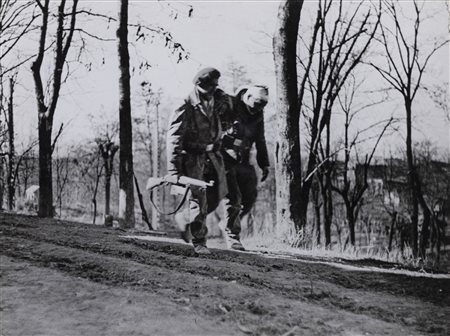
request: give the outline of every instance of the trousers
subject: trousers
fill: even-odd
[[[257,195],[257,178],[254,166],[248,163],[233,162],[229,160],[225,160],[226,173],[228,188],[228,193],[225,197],[225,202],[227,226],[225,227],[239,240],[241,229],[241,219],[250,212],[256,201]]]

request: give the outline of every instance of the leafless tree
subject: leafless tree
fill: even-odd
[[[104,225],[113,225],[109,218],[111,214],[110,206],[111,188],[111,180],[113,172],[114,164],[114,159],[115,155],[119,148],[114,142],[111,135],[107,133],[103,138],[97,138],[96,141],[99,150],[103,161],[103,168],[105,172],[105,197],[104,220]],[[96,184],[96,189],[97,191],[98,182]]]
[[[69,174],[71,170],[70,163],[70,155],[69,150],[65,156],[60,156],[58,146],[56,149],[55,167],[56,179],[56,202],[59,208],[59,217],[62,217],[63,201],[63,194],[68,182]]]
[[[82,149],[78,151],[75,161],[75,166],[79,173],[78,185],[84,184],[91,195],[91,199],[93,218],[92,223],[96,225],[97,211],[97,202],[98,190],[101,177],[103,174],[104,162],[98,149],[98,144],[87,143],[80,147]]]
[[[423,194],[422,181],[414,162],[412,124],[413,118],[414,102],[422,82],[423,76],[432,57],[438,50],[447,44],[448,40],[436,42],[428,52],[425,47],[420,45],[421,29],[423,21],[422,12],[425,2],[420,3],[416,0],[411,3],[414,8],[414,17],[412,22],[404,18],[398,8],[399,4],[398,0],[387,0],[383,1],[386,21],[381,23],[381,36],[379,41],[385,55],[385,64],[372,62],[370,63],[378,72],[390,87],[398,92],[403,99],[406,119],[406,151],[411,199],[412,215],[413,243],[412,247],[414,256],[417,257],[419,253],[423,258],[425,254],[425,245],[428,239],[428,233],[431,217],[431,212]],[[418,227],[419,203],[424,215],[424,222],[422,228],[422,237],[419,250],[419,234]],[[412,37],[407,36],[407,32],[411,27],[413,31]]]
[[[14,111],[15,106],[14,97],[15,87],[17,83],[17,73],[9,77],[9,92],[6,103],[7,109],[1,108],[2,116],[2,123],[5,127],[2,137],[7,145],[8,150],[3,152],[2,153],[2,158],[7,158],[7,166],[5,171],[6,175],[5,180],[6,180],[7,192],[8,208],[11,212],[15,208],[16,188],[18,183],[19,169],[25,156],[35,147],[36,143],[33,141],[22,150],[24,151],[18,153],[15,144],[15,134]],[[3,93],[3,84],[1,89]]]
[[[383,102],[383,100],[363,104],[358,106],[355,102],[355,97],[362,83],[357,83],[353,76],[352,78],[338,97],[339,104],[345,116],[344,131],[344,163],[341,171],[334,171],[338,176],[343,178],[342,183],[332,183],[331,188],[341,196],[344,203],[346,214],[346,219],[350,235],[350,242],[354,247],[355,243],[355,226],[362,203],[364,194],[368,188],[368,171],[378,145],[383,136],[394,120],[392,117],[386,121],[380,121],[363,129],[358,130],[353,138],[349,137],[352,129],[352,122],[356,116],[367,108]],[[379,134],[375,135],[376,141],[371,150],[370,154],[366,154],[362,163],[360,160],[357,145],[360,140],[360,136],[380,125],[384,126]],[[354,169],[354,180],[350,179],[351,158],[352,152],[356,162]]]
[[[19,181],[18,185],[19,189],[22,189],[21,197],[26,197],[25,193],[30,183],[33,183],[32,180],[35,175],[37,169],[36,160],[36,156],[34,151],[38,143],[37,139],[31,138],[27,143],[22,145],[24,149],[23,154],[19,156],[17,162],[19,169],[17,177]]]
[[[234,60],[232,60],[227,64],[227,68],[225,72],[225,78],[228,79],[228,88],[234,93],[240,86],[249,84],[252,82],[248,79],[248,75],[245,67]],[[222,83],[223,86],[223,80]]]
[[[103,169],[104,168],[104,164],[102,165],[101,166],[100,161],[97,156],[94,160],[95,163],[90,167],[94,167],[94,176],[95,180],[92,199],[93,209],[93,222],[94,226],[96,224],[97,210],[97,197],[100,178],[101,178]],[[104,217],[105,223],[106,221],[106,213]],[[105,204],[105,209],[106,207],[106,203]],[[106,198],[105,201],[106,202]]]
[[[46,0],[42,1],[36,0],[37,5],[41,11],[42,21],[40,28],[40,34],[38,52],[37,56],[31,67],[34,80],[38,112],[39,161],[39,208],[38,215],[41,217],[50,217],[54,216],[53,205],[52,156],[56,142],[62,131],[62,126],[52,141],[53,122],[63,80],[64,66],[71,44],[76,25],[76,16],[78,0],[73,0],[70,13],[66,13],[66,0],[60,0],[56,16],[57,21],[54,56],[54,66],[51,78],[52,82],[52,88],[51,92],[47,97],[45,92],[41,73],[41,69],[45,54],[49,24],[49,17],[53,14],[50,7],[50,1]],[[66,21],[66,17],[70,18],[67,28]]]
[[[8,73],[15,70],[23,64],[30,60],[34,56],[15,55],[12,62],[6,62],[6,58],[14,52],[16,47],[25,36],[32,31],[38,29],[38,25],[33,24],[38,16],[36,12],[36,2],[33,0],[4,0],[0,2],[0,48],[2,52],[0,54],[0,76],[2,80],[6,75]]]
[[[132,136],[131,104],[130,99],[130,60],[128,46],[128,0],[121,0],[120,4],[119,21],[119,26],[117,31],[118,43],[118,49],[120,76],[119,83],[120,96],[119,107],[119,122],[120,126],[119,137],[119,158],[120,162],[119,171],[119,225],[124,228],[134,227],[135,222],[134,213],[134,196],[133,173]]]
[[[300,190],[300,217],[302,226],[306,225],[310,191],[314,175],[320,168],[324,175],[327,197],[331,201],[324,204],[323,210],[328,212],[324,219],[326,244],[330,243],[330,231],[332,214],[331,193],[331,176],[332,166],[329,161],[331,157],[331,113],[342,88],[368,51],[379,25],[380,15],[376,15],[372,6],[367,7],[363,1],[348,4],[348,8],[344,9],[344,1],[335,2],[328,0],[321,0],[318,4],[318,8],[314,25],[310,39],[301,38],[304,46],[305,57],[301,51],[298,58],[301,67],[298,100],[302,115],[304,116],[309,134],[306,141],[308,152],[305,167],[305,171]],[[319,146],[322,145],[324,161],[319,161]],[[322,143],[322,134],[325,129],[325,138]]]
[[[301,199],[298,193],[301,187],[301,168],[300,147],[299,122],[299,106],[297,76],[297,46],[298,32],[303,1],[286,1],[281,2],[278,10],[277,25],[273,40],[273,49],[277,90],[278,139],[276,145],[276,160],[275,164],[277,180],[277,225],[283,228],[290,227],[301,228],[301,223],[299,215],[299,210],[301,206]]]
[[[136,134],[139,142],[137,146],[142,147],[149,159],[151,170],[151,176],[159,176],[161,169],[160,164],[161,162],[160,157],[162,153],[162,143],[164,142],[161,136],[160,123],[160,115],[159,111],[161,103],[162,90],[154,90],[149,82],[143,81],[141,85],[142,94],[145,101],[145,116],[134,119],[136,126]],[[152,217],[151,224],[152,228],[158,228],[159,218],[159,214],[157,210],[153,208],[151,213]],[[159,203],[160,196],[158,192],[153,192],[153,199]],[[144,218],[145,209],[141,206]],[[137,179],[135,181],[137,185]]]
[[[0,114],[0,211],[3,210],[4,201],[5,187],[5,166],[6,162],[5,157],[7,153],[4,148],[7,140],[7,130],[5,121],[1,117],[2,114]]]
[[[450,163],[444,158],[439,158],[436,146],[428,139],[414,145],[415,160],[417,168],[422,180],[424,197],[429,205],[431,214],[429,238],[429,244],[432,252],[436,251],[436,262],[439,263],[441,248],[441,243],[444,241],[445,231],[443,223],[439,218],[445,205],[449,201],[450,189]],[[421,244],[426,245],[428,242],[422,242],[427,237],[422,233],[421,238]]]
[[[9,79],[9,90],[8,111],[7,115],[8,137],[8,145],[9,149],[8,154],[8,171],[7,175],[8,193],[8,208],[10,211],[14,209],[15,205],[15,184],[16,176],[14,173],[15,161],[16,157],[15,146],[15,139],[14,116],[14,88],[17,76],[11,76]]]

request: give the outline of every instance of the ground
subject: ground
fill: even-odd
[[[314,259],[288,258],[266,254],[244,253],[212,249],[212,256],[196,258],[191,247],[180,243],[145,240],[127,237],[128,233],[120,230],[90,225],[0,213],[1,271],[0,285],[1,289],[0,335],[207,335],[448,335],[450,331],[450,275],[427,276],[415,273],[405,274],[390,272],[390,265],[385,265],[382,272],[369,271],[359,265],[374,266],[368,261],[361,261],[357,266]]]

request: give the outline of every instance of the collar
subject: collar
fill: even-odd
[[[203,107],[199,94],[198,90],[195,87],[194,89],[189,95],[187,100],[188,100],[191,105],[195,108],[196,108],[204,115],[209,118]]]

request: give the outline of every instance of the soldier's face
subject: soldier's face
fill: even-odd
[[[209,81],[200,85],[199,86],[204,90],[205,94],[212,96],[216,90],[218,86],[218,79],[213,79]]]
[[[267,102],[263,100],[255,100],[253,104],[253,107],[250,108],[250,113],[253,114],[259,113],[263,111],[265,106],[267,105]]]

